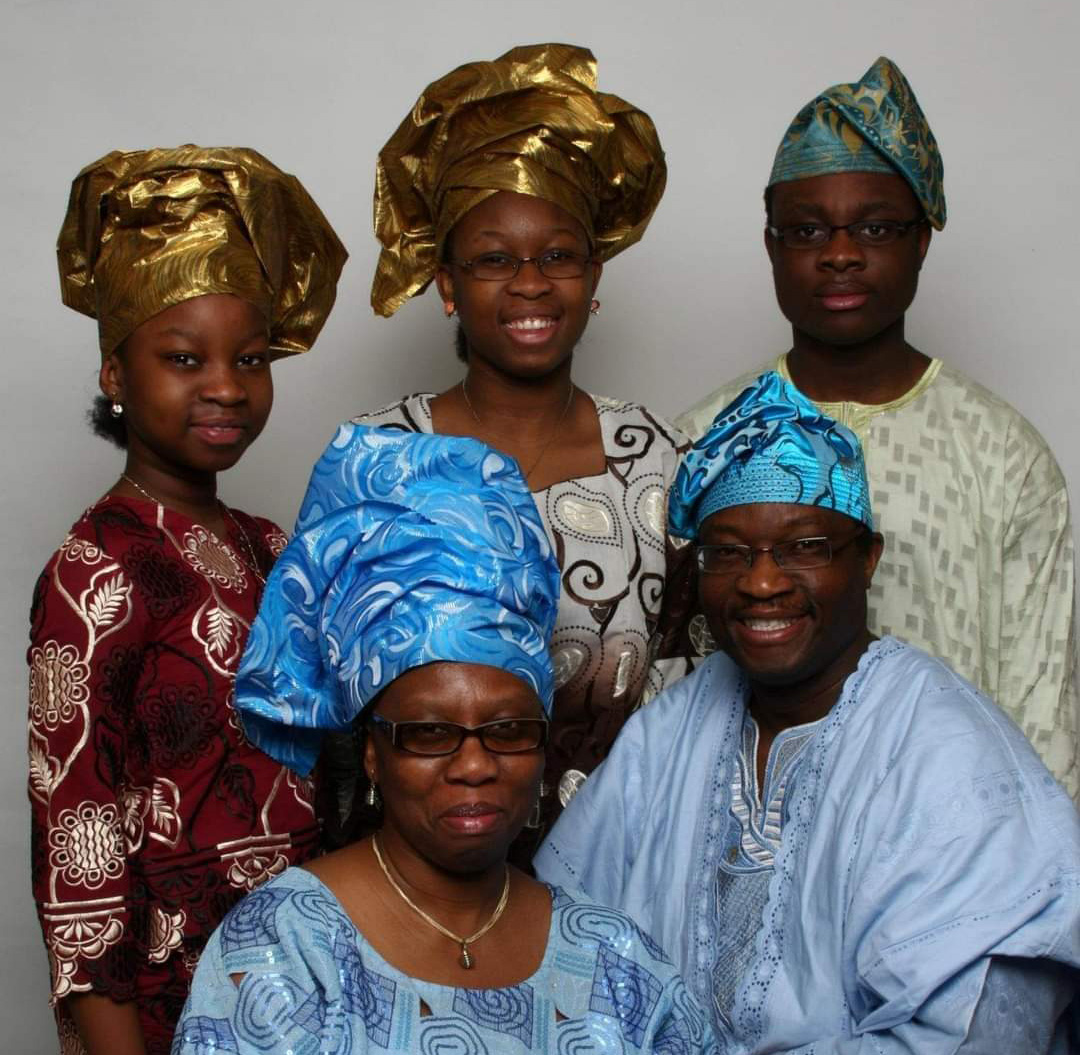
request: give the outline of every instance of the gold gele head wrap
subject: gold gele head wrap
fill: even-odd
[[[296,178],[283,172],[256,151],[244,148],[205,148],[189,145],[174,148],[110,153],[83,169],[74,181],[57,248],[63,303],[98,320],[101,355],[109,354],[144,321],[181,302],[207,294],[230,293],[252,304],[268,319],[272,351],[277,357],[309,350],[331,311],[347,251],[316,204]]]
[[[584,225],[596,260],[608,260],[640,239],[665,189],[666,165],[656,130],[649,116],[616,96],[596,91],[596,61],[589,49],[563,44],[518,46],[496,60],[465,64],[428,86],[378,156],[374,208],[375,233],[382,245],[372,288],[372,308],[382,316],[392,315],[406,300],[427,288],[437,269],[445,237],[466,212],[501,190],[536,196],[560,206]]]

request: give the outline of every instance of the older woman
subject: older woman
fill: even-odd
[[[650,694],[684,671],[679,661],[652,666],[653,659],[691,652],[663,632],[662,609],[675,551],[667,545],[664,508],[684,439],[672,426],[640,405],[589,395],[575,386],[571,375],[574,349],[600,305],[595,296],[604,263],[640,239],[663,192],[667,170],[651,118],[620,98],[597,91],[595,58],[582,47],[550,44],[515,48],[494,61],[470,63],[429,85],[378,157],[374,227],[383,246],[372,289],[373,308],[387,317],[435,280],[446,316],[458,319],[457,344],[467,369],[461,382],[443,393],[413,395],[356,421],[417,431],[474,436],[515,457],[531,490],[560,563],[562,592],[552,647],[557,684],[541,820],[545,829],[607,752],[625,718]]]
[[[232,467],[261,432],[272,404],[271,359],[310,348],[331,309],[346,250],[300,183],[251,149],[186,147],[110,153],[82,170],[74,183],[58,247],[64,302],[98,321],[101,390],[92,417],[95,430],[125,450],[121,477],[75,523],[39,578],[31,615],[29,749],[34,893],[48,951],[62,1050],[123,1055],[167,1052],[197,957],[212,930],[230,906],[259,883],[314,853],[319,835],[308,786],[242,738],[232,708],[233,674],[270,567],[286,540],[278,526],[224,505],[217,496],[217,474]]]
[[[703,1016],[658,948],[628,918],[537,882],[505,863],[511,842],[536,804],[554,684],[547,643],[555,617],[559,573],[527,487],[511,459],[472,439],[425,436],[347,424],[317,465],[293,540],[275,568],[238,677],[238,703],[248,735],[268,752],[306,774],[317,757],[321,732],[361,720],[367,735],[361,762],[383,805],[377,834],[270,882],[229,913],[201,960],[173,1052],[383,1052],[716,1051]]]

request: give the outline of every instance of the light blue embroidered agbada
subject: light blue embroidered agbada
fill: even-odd
[[[1064,1055],[1080,1037],[1080,819],[1068,798],[1005,714],[940,662],[890,637],[871,645],[830,713],[814,725],[790,730],[773,744],[762,802],[745,792],[754,772],[744,676],[720,653],[630,718],[611,754],[563,814],[535,860],[539,876],[624,910],[670,951],[696,997],[711,1009],[722,1052],[816,1055],[947,1055],[964,1052]]]
[[[173,1055],[357,1055],[382,1051],[418,1055],[521,1055],[526,1053],[716,1055],[709,1025],[665,955],[623,914],[580,901],[554,888],[547,950],[538,971],[517,985],[494,989],[460,988],[415,980],[392,967],[364,940],[331,892],[313,874],[294,867],[250,895],[227,915],[203,953],[174,1041]]]

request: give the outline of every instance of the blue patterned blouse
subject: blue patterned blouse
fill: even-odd
[[[624,914],[575,899],[552,886],[553,911],[546,952],[539,970],[525,982],[499,989],[456,988],[411,979],[387,963],[363,938],[328,888],[310,872],[293,867],[243,900],[227,915],[204,950],[174,1043],[173,1055],[224,1055],[228,1053],[319,1055],[323,1053],[406,1052],[424,1055],[498,1055],[662,1052],[671,1055],[717,1052],[709,1024],[663,951]],[[244,975],[238,986],[230,976]]]

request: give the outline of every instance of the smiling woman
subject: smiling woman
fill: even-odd
[[[579,1051],[715,1053],[716,1049],[703,1014],[657,946],[628,917],[536,881],[507,863],[507,850],[537,802],[554,678],[547,642],[556,614],[558,568],[530,492],[513,460],[472,438],[415,435],[346,424],[316,465],[293,540],[274,569],[237,678],[237,703],[248,737],[303,776],[314,766],[324,732],[358,722],[367,737],[359,759],[382,810],[376,834],[277,877],[230,912],[201,957],[174,1050],[175,1055],[202,1055],[209,1050],[284,1055],[289,1052],[486,1052],[492,1055]]]
[[[692,564],[668,542],[663,509],[685,440],[677,430],[639,404],[590,395],[574,386],[573,354],[600,302],[595,298],[604,264],[641,238],[663,193],[667,168],[656,131],[648,115],[615,96],[597,91],[596,61],[588,50],[560,43],[517,47],[494,61],[468,63],[430,84],[378,156],[374,228],[383,247],[371,291],[374,311],[388,316],[435,281],[446,317],[458,320],[458,347],[467,369],[460,383],[440,394],[424,391],[354,421],[421,432],[476,437],[514,458],[523,471],[561,565],[561,599],[552,645],[557,691],[538,825],[523,836],[514,858],[526,862],[540,837],[607,752],[628,714],[684,671],[690,644],[677,640],[673,609],[679,599],[692,597]],[[343,791],[337,796],[343,814],[350,814],[352,744],[338,741],[329,745],[328,760]],[[354,834],[346,820],[343,841]]]
[[[308,786],[243,740],[232,709],[233,674],[271,564],[287,540],[276,525],[223,505],[216,496],[217,473],[233,466],[264,427],[272,404],[271,357],[310,348],[332,306],[345,251],[302,185],[251,150],[186,148],[108,154],[76,178],[58,248],[64,301],[98,321],[106,436],[127,450],[119,481],[76,522],[38,580],[31,617],[30,783],[34,887],[52,970],[52,988],[63,1050],[114,1055],[167,1052],[195,962],[216,922],[242,894],[315,852],[317,827]]]

